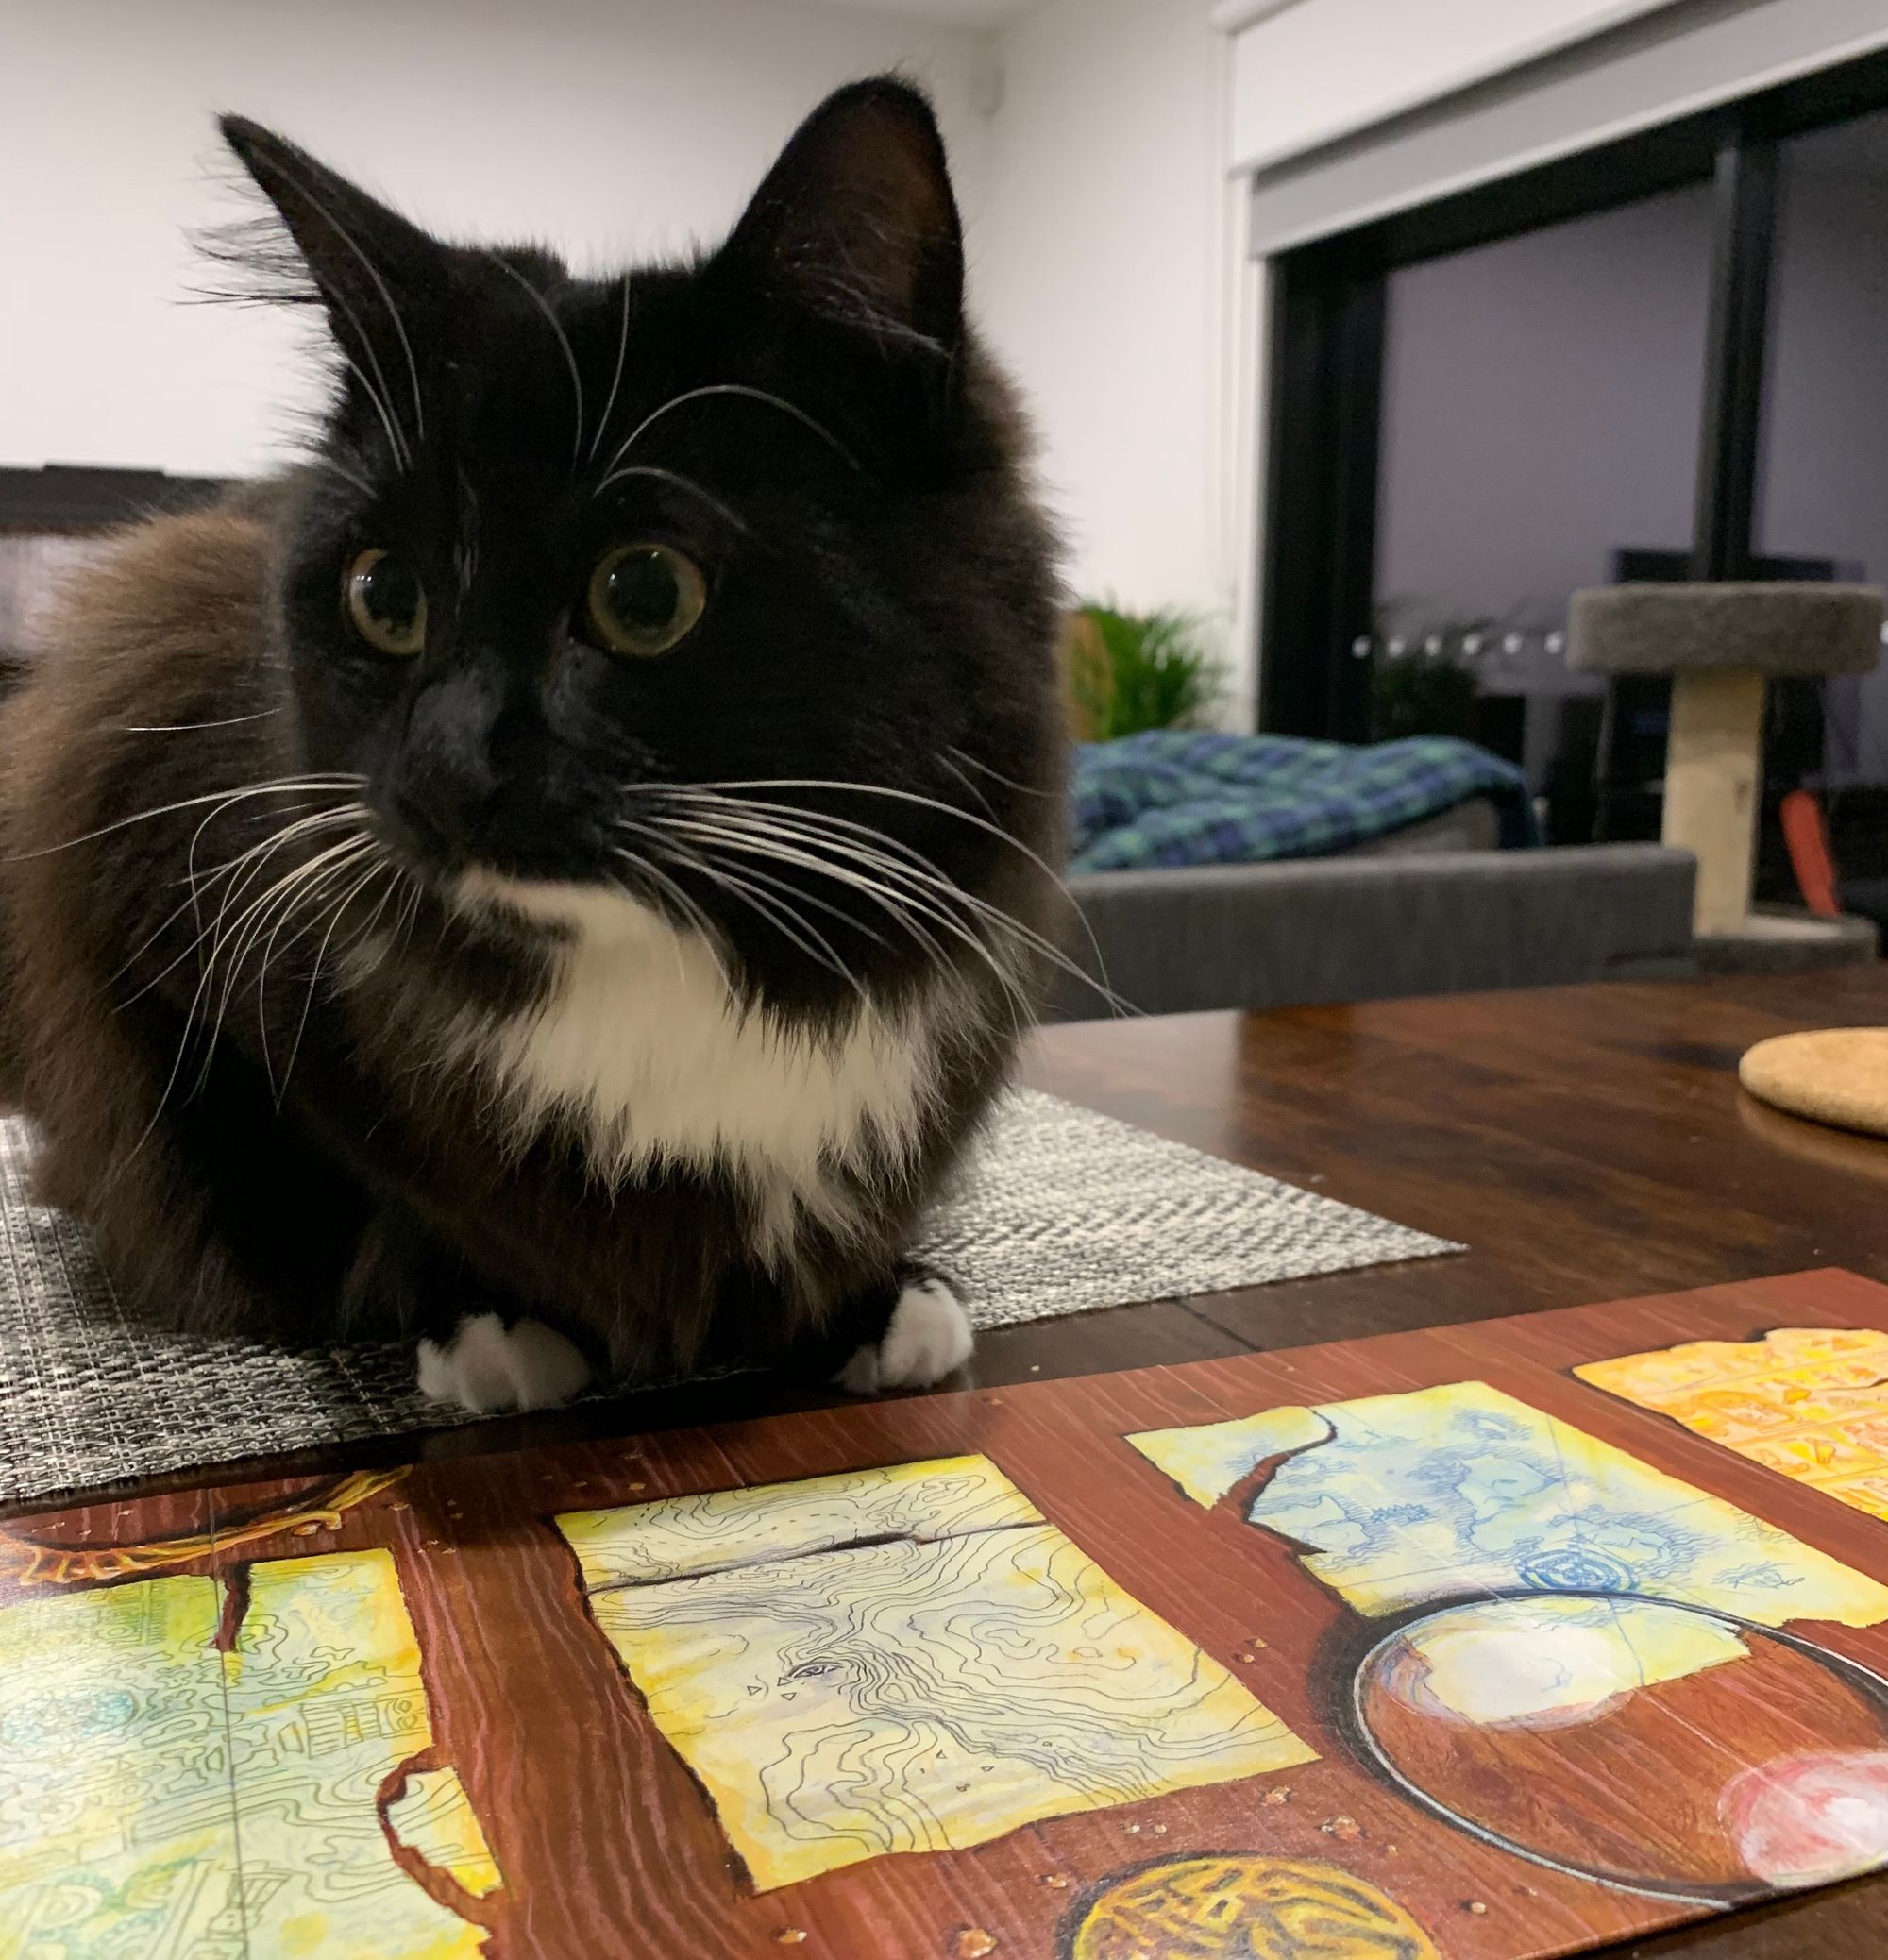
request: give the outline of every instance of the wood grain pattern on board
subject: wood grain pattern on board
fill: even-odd
[[[1360,1652],[1386,1633],[1307,1571],[1299,1546],[1247,1522],[1238,1501],[1195,1503],[1125,1436],[1475,1380],[1746,1513],[1865,1585],[1888,1582],[1888,1526],[1573,1377],[1575,1365],[1696,1339],[1748,1340],[1778,1326],[1888,1327],[1888,1288],[1834,1271],[1311,1348],[424,1464],[405,1472],[175,1493],[12,1521],[0,1546],[0,1621],[88,1593],[214,1580],[213,1648],[233,1698],[228,1785],[242,1868],[193,1903],[180,1881],[130,1901],[46,1901],[50,1857],[19,1834],[0,1846],[0,1952],[40,1915],[139,1910],[203,1927],[194,1955],[280,1953],[362,1954],[332,1940],[340,1908],[294,1866],[299,1841],[344,1847],[392,1952],[544,1960],[609,1955],[709,1960],[793,1950],[840,1960],[1501,1960],[1585,1951],[1703,1916],[1711,1884],[1743,1883],[1733,1845],[1790,1824],[1745,1815],[1769,1788],[1719,1803],[1742,1769],[1814,1757],[1888,1763],[1888,1711],[1866,1683],[1888,1667],[1888,1622],[1796,1621],[1735,1663],[1670,1681],[1586,1754],[1579,1725],[1479,1729],[1457,1749],[1391,1671],[1373,1673],[1379,1747],[1477,1829],[1462,1829],[1373,1766],[1343,1715]],[[983,1457],[1057,1539],[1305,1745],[1316,1759],[1124,1799],[1098,1784],[1092,1805],[955,1849],[862,1855],[815,1878],[758,1888],[698,1778],[599,1628],[560,1517],[891,1465]],[[110,1764],[118,1731],[149,1713],[96,1671],[77,1685],[33,1664],[0,1679],[0,1766],[54,1738],[59,1759]],[[905,1699],[890,1675],[871,1681],[873,1721],[902,1724],[903,1754],[992,1747],[974,1720]],[[312,1769],[355,1750],[379,1783],[324,1784],[311,1841],[293,1830],[296,1737]],[[969,1629],[947,1615],[929,1626],[938,1642],[983,1643],[1000,1668],[1014,1620]],[[343,1610],[378,1614],[374,1664],[347,1673]],[[212,1797],[219,1732],[206,1715],[185,1747]],[[74,1872],[103,1868],[68,1820],[43,1826]],[[844,1640],[795,1662],[824,1681],[858,1659]],[[858,1780],[885,1774],[885,1761],[839,1742],[829,1760]],[[388,1816],[418,1790],[434,1813],[430,1840]],[[1541,1808],[1516,1780],[1564,1778],[1576,1801]],[[51,1918],[19,1952],[78,1955]],[[1633,1862],[1626,1876],[1675,1888],[1668,1898],[1580,1874]],[[272,1787],[241,1723],[271,1719]],[[379,1559],[390,1560],[406,1619],[373,1597]],[[149,1639],[149,1612],[114,1616],[126,1655]],[[401,1678],[397,1648],[408,1621],[423,1692]],[[1100,1612],[1085,1644],[1104,1653],[1114,1621]],[[713,1550],[705,1563],[722,1572],[761,1552]],[[1535,1833],[1544,1864],[1503,1847]],[[699,1506],[662,1514],[699,1533]],[[281,1826],[241,1836],[245,1812]],[[1604,1762],[1605,1789],[1577,1782]]]

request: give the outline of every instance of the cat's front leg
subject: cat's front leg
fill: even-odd
[[[967,1313],[949,1281],[930,1268],[902,1261],[885,1282],[852,1300],[835,1320],[826,1354],[838,1364],[829,1377],[833,1385],[861,1396],[896,1389],[929,1387],[968,1363],[975,1339]]]
[[[415,1338],[415,1383],[422,1396],[477,1413],[548,1409],[569,1402],[589,1385],[594,1372],[582,1350],[557,1329],[494,1296],[464,1264],[405,1214],[390,1208],[376,1216],[363,1234],[344,1291],[344,1318],[352,1338]]]

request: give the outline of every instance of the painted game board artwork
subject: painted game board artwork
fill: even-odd
[[[1871,1627],[1888,1619],[1888,1588],[1761,1521],[1485,1384],[1472,1381],[1128,1437],[1198,1503],[1218,1503],[1264,1463],[1276,1464],[1245,1516],[1298,1546],[1306,1569],[1367,1618],[1401,1617],[1396,1631],[1359,1658],[1349,1688],[1347,1725],[1367,1756],[1441,1817],[1544,1865],[1708,1905],[1842,1877],[1888,1862],[1888,1701],[1879,1679],[1805,1645],[1762,1637],[1795,1621]],[[1645,1805],[1709,1754],[1719,1815],[1646,1822],[1636,1806],[1612,1823],[1559,1805],[1600,1764],[1622,1796],[1631,1794],[1635,1755]],[[1800,1700],[1747,1762],[1748,1721],[1731,1751],[1708,1744],[1712,1710],[1780,1697]],[[1737,1672],[1701,1691],[1657,1692],[1720,1667]]]
[[[1578,1378],[1649,1410],[1666,1414],[1694,1432],[1878,1518],[1888,1519],[1888,1334],[1873,1329],[1784,1327],[1770,1330],[1757,1341],[1689,1343],[1665,1350],[1590,1363],[1574,1370]]]
[[[1251,1777],[1309,1762],[1314,1753],[1227,1672],[1121,1590],[986,1459],[972,1456],[565,1516],[557,1522],[579,1554],[592,1610],[665,1733],[701,1780],[757,1888],[764,1890],[877,1855],[969,1847],[1045,1816],[1131,1803],[1199,1784]]]
[[[1848,1472],[1880,1416],[1888,1288],[1819,1273],[1455,1329],[536,1450],[457,1456],[317,1485],[306,1477],[114,1499],[0,1524],[0,1960],[1551,1960],[1888,1865],[1888,1522],[1856,1502]],[[1880,1926],[1888,1879],[1867,1879],[1831,1903]]]
[[[1769,1626],[1804,1618],[1869,1626],[1888,1617],[1888,1590],[1754,1518],[1478,1381],[1310,1408],[1284,1408],[1239,1421],[1129,1436],[1130,1444],[1172,1475],[1196,1502],[1215,1502],[1259,1464],[1290,1452],[1250,1504],[1248,1519],[1308,1548],[1306,1566],[1361,1614],[1378,1616],[1432,1601],[1493,1594],[1642,1597],[1733,1612]],[[1691,1670],[1683,1652],[1655,1658],[1622,1641],[1620,1666],[1655,1669],[1647,1681]],[[1699,1635],[1699,1665],[1723,1657],[1714,1639]],[[1475,1692],[1499,1694],[1497,1674]]]
[[[395,1960],[444,1960],[479,1952],[479,1935],[412,1882],[391,1854],[388,1832],[477,1890],[497,1883],[480,1828],[450,1771],[434,1772],[430,1786],[394,1796],[384,1829],[378,1801],[390,1778],[432,1743],[414,1639],[389,1555],[373,1551],[258,1563],[245,1571],[245,1598],[211,1577],[170,1577],[33,1599],[0,1614],[0,1952],[44,1960],[93,1954],[220,1960],[261,1952],[369,1952]]]

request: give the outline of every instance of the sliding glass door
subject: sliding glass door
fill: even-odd
[[[1268,728],[1357,741],[1427,731],[1465,735],[1523,766],[1557,842],[1657,834],[1666,705],[1659,683],[1608,686],[1566,669],[1563,625],[1572,590],[1631,578],[1888,578],[1888,60],[1877,58],[1293,251],[1276,261],[1260,718]],[[1855,797],[1888,784],[1888,673],[1780,698],[1772,719],[1772,794],[1799,781]]]

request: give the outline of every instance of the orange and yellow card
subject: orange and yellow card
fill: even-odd
[[[1780,1328],[1752,1342],[1700,1342],[1580,1366],[1574,1371],[1580,1379],[1646,1409],[1667,1415],[1694,1432],[1878,1518],[1888,1519],[1888,1333],[1871,1329]]]

